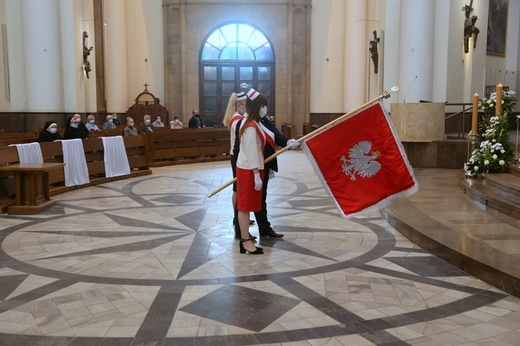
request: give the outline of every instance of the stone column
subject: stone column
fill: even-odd
[[[365,88],[366,84],[365,75],[366,57],[368,46],[365,33],[366,2],[362,0],[350,0],[346,2],[345,27],[345,51],[344,88],[343,102],[344,112],[348,112],[358,107],[364,103]]]
[[[433,56],[434,14],[435,10],[433,1],[421,0],[402,0],[400,17],[401,19],[400,34],[399,83],[401,90],[399,97],[399,102],[419,102],[419,100],[426,100],[431,101],[433,94],[432,88],[433,72]]]
[[[132,71],[128,71],[127,54],[128,49],[127,44],[126,9],[125,0],[105,0],[105,7],[104,29],[105,39],[105,67],[107,110],[108,113],[117,112],[126,112],[130,103],[128,99],[128,75]],[[138,50],[138,47],[133,48]]]
[[[27,111],[59,111],[63,108],[61,62],[61,54],[59,24],[59,7],[58,0],[24,0],[22,4],[23,51],[25,66],[26,106]]]

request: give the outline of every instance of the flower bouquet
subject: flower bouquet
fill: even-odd
[[[472,152],[470,160],[463,165],[467,176],[473,176],[479,173],[487,173],[500,172],[504,170],[508,162],[512,160],[514,156],[509,141],[509,131],[508,114],[514,110],[516,98],[516,93],[513,91],[502,91],[502,110],[500,115],[495,116],[496,102],[496,93],[492,93],[489,98],[485,98],[479,101],[479,109],[486,113],[480,125],[479,131],[483,139],[479,147]]]

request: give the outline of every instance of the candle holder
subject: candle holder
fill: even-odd
[[[474,135],[473,131],[470,131],[467,138],[468,140],[468,145],[467,160],[465,161],[469,161],[471,155],[475,149],[479,147],[480,137],[477,132]]]
[[[520,119],[520,115],[517,115],[516,118],[516,136],[515,153],[515,161],[516,163],[520,162],[520,156],[518,156],[518,138]]]

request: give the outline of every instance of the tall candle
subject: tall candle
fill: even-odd
[[[478,110],[479,96],[476,92],[473,96],[473,102],[472,117],[472,121],[471,134],[473,135],[477,135],[478,115]]]
[[[502,91],[503,87],[502,84],[498,84],[496,90],[496,110],[495,115],[497,116],[501,114],[502,108]]]

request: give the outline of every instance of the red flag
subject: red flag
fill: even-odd
[[[388,204],[393,197],[405,197],[414,193],[419,189],[401,143],[398,139],[394,128],[380,101],[360,111],[325,130],[316,134],[304,142],[303,148],[315,171],[325,188],[336,204],[341,214],[347,218],[357,213],[381,209]]]

